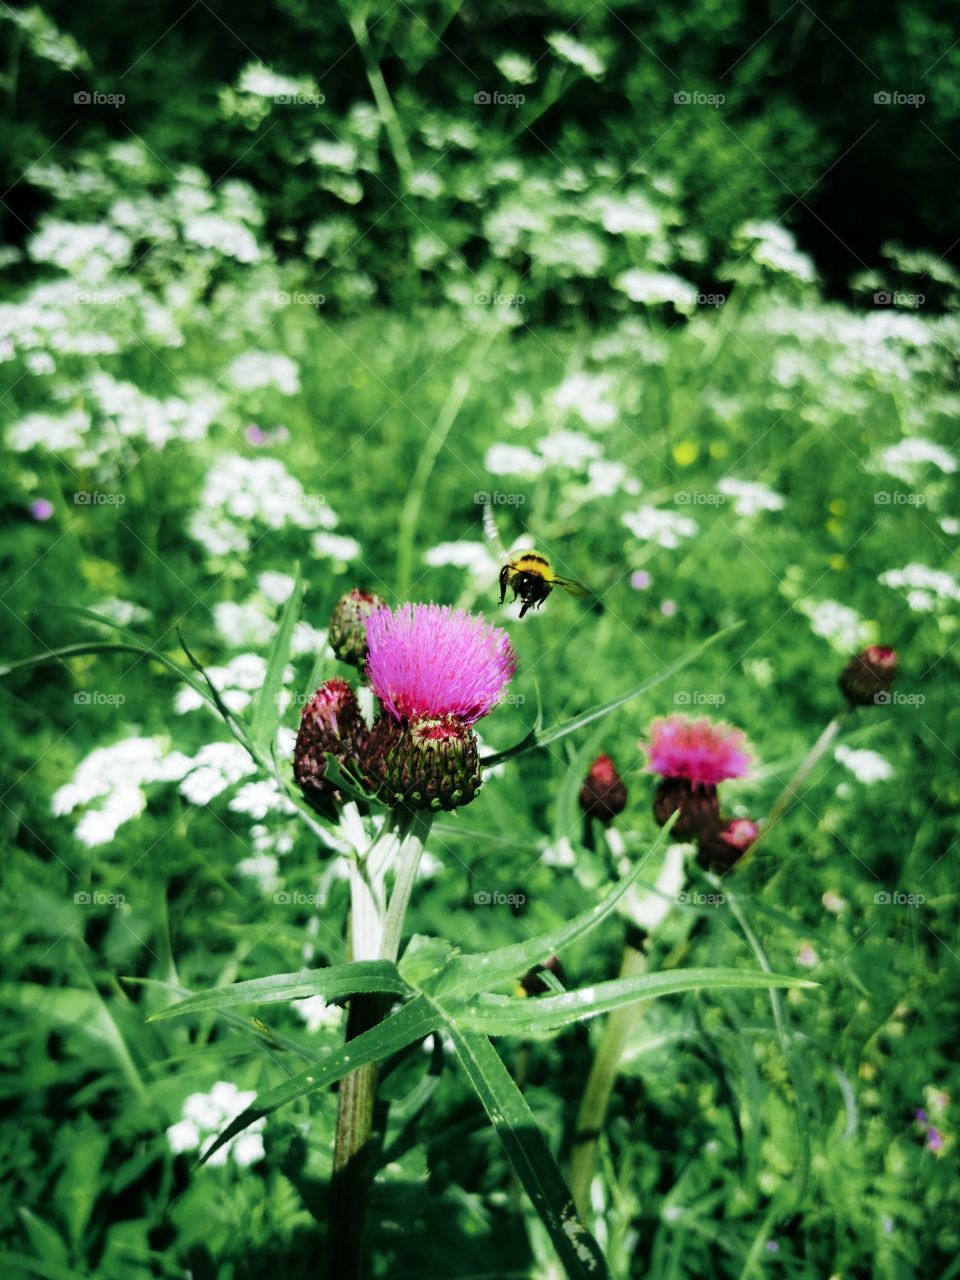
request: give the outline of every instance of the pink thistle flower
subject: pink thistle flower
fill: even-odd
[[[692,720],[682,714],[656,719],[650,727],[650,746],[642,744],[647,754],[647,771],[666,777],[686,779],[692,786],[713,786],[727,779],[742,777],[747,773],[750,762],[744,734],[729,725],[712,723],[706,719]]]
[[[380,608],[365,618],[368,647],[367,673],[376,696],[398,721],[453,715],[469,726],[492,711],[517,668],[517,656],[505,631],[466,611],[431,604],[403,604],[395,610]]]

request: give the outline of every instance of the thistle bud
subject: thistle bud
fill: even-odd
[[[838,684],[851,706],[867,706],[890,701],[889,694],[898,668],[898,656],[893,648],[874,644],[850,659],[839,676]]]
[[[564,971],[558,956],[550,956],[543,964],[535,966],[526,972],[518,985],[517,995],[529,996],[540,995],[554,989],[541,976],[546,970],[554,975],[561,984],[564,982]]]
[[[627,790],[611,758],[606,753],[597,756],[590,768],[579,795],[580,806],[586,815],[597,820],[606,826],[623,811],[627,803]]]
[[[329,629],[329,642],[338,659],[359,669],[363,669],[367,661],[368,647],[365,623],[367,617],[375,610],[385,606],[386,602],[376,593],[355,588],[341,596],[334,608]]]
[[[659,824],[664,825],[676,810],[680,812],[671,834],[678,840],[685,841],[698,837],[706,838],[715,831],[720,824],[719,804],[716,786],[708,784],[694,784],[683,777],[663,777],[654,792],[653,812]]]
[[[732,819],[724,822],[713,834],[700,838],[698,848],[698,863],[707,869],[721,875],[727,873],[755,842],[759,835],[759,829],[756,823],[748,819]]]
[[[482,783],[476,734],[455,715],[418,718],[405,726],[387,714],[381,717],[371,734],[364,760],[364,775],[384,802],[391,805],[403,805],[413,809],[450,810],[469,803],[477,794]]]
[[[293,758],[294,775],[308,803],[326,816],[333,816],[336,805],[343,802],[343,797],[336,787],[325,778],[328,752],[344,763],[356,767],[369,732],[363,718],[353,690],[344,679],[331,679],[318,689],[303,710]]]

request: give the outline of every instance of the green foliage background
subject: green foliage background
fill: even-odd
[[[575,739],[506,767],[432,842],[436,871],[418,887],[409,927],[474,951],[523,940],[575,914],[604,891],[612,869],[583,843],[576,792],[597,750],[615,757],[631,794],[618,828],[637,857],[656,834],[639,744],[653,715],[701,709],[745,728],[759,763],[752,778],[727,789],[730,810],[761,818],[838,705],[835,675],[853,641],[882,640],[901,651],[900,701],[857,714],[842,740],[884,758],[890,774],[871,783],[827,756],[791,814],[733,882],[744,913],[776,973],[809,973],[821,986],[783,996],[789,1028],[780,1036],[766,993],[710,993],[651,1002],[629,1051],[604,1138],[595,1227],[617,1277],[952,1277],[956,1265],[957,678],[956,293],[951,247],[959,53],[947,14],[928,2],[836,7],[573,5],[216,6],[196,6],[4,8],[2,396],[3,594],[4,894],[2,1062],[4,1274],[52,1277],[316,1275],[323,1252],[335,1097],[314,1098],[270,1117],[261,1160],[194,1171],[167,1139],[189,1096],[226,1080],[247,1091],[275,1085],[290,1065],[270,1036],[287,1036],[318,1057],[343,1039],[335,1017],[312,1029],[288,1006],[271,1007],[261,1023],[145,1022],[166,1000],[144,977],[190,989],[343,961],[347,890],[327,850],[275,804],[260,817],[230,807],[238,784],[193,804],[172,780],[143,783],[144,808],[100,843],[77,834],[102,797],[54,813],[53,798],[95,750],[137,737],[191,757],[227,733],[205,710],[177,711],[177,681],[159,665],[121,653],[13,663],[107,631],[50,606],[129,607],[135,631],[180,662],[177,628],[208,667],[267,651],[279,609],[259,575],[304,572],[307,623],[322,633],[337,595],[357,581],[388,595],[494,609],[496,572],[484,567],[477,494],[491,493],[507,540],[524,531],[601,596],[602,612],[558,593],[522,624],[502,613],[521,656],[512,699],[480,727],[489,746],[513,744],[542,709],[549,724],[614,696],[736,619],[745,626],[671,682]],[[437,1039],[391,1063],[383,1094],[392,1104],[372,1226],[373,1275],[550,1275],[551,1251],[448,1048]],[[600,1023],[500,1048],[562,1164]],[[677,902],[653,939],[651,967],[757,965],[731,906]],[[243,545],[222,550],[195,523],[210,477],[236,476],[235,457],[251,464],[229,523]],[[561,957],[570,987],[616,976],[626,920]],[[287,680],[286,729],[316,682],[340,670],[320,634],[306,633]],[[732,476],[784,499],[748,515],[720,484]],[[288,80],[288,103],[249,85],[250,68]],[[670,518],[640,536],[622,519],[648,507]],[[898,461],[886,451],[919,438],[942,451]],[[874,103],[878,91],[926,95],[921,107]],[[521,106],[475,103],[476,92],[524,95]],[[720,106],[675,103],[677,92],[725,95]],[[520,896],[516,907],[478,905],[478,891]],[[119,106],[73,102],[91,92],[126,96]],[[525,462],[497,462],[496,445],[528,451]],[[607,483],[589,466],[598,459],[623,468]],[[93,891],[125,898],[120,906],[76,900]],[[291,361],[249,374],[249,357]],[[248,606],[243,626],[216,605]],[[266,853],[273,871],[237,869]],[[711,891],[691,866],[688,890]]]

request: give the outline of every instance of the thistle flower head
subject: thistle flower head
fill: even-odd
[[[369,738],[363,764],[364,777],[385,803],[416,809],[451,810],[468,803],[476,796],[482,784],[477,738],[473,730],[454,715],[419,718],[403,726],[386,713],[381,716]]]
[[[655,720],[650,726],[650,744],[641,744],[647,754],[647,771],[666,777],[686,779],[692,787],[713,786],[727,779],[742,777],[747,773],[750,762],[744,734],[731,726],[712,723],[706,719],[692,720],[681,714]]]
[[[373,689],[385,708],[399,721],[452,716],[469,726],[492,711],[515,672],[518,660],[506,632],[463,610],[432,604],[403,604],[395,610],[380,607],[365,620],[369,652],[366,669]]]
[[[889,693],[897,673],[898,656],[895,650],[887,646],[875,645],[866,648],[851,658],[840,674],[838,685],[852,706],[865,706],[889,701]]]

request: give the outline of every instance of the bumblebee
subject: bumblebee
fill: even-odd
[[[497,530],[491,507],[488,502],[484,507],[484,528],[487,536],[497,549],[501,558],[507,560],[499,574],[500,597],[499,604],[503,605],[508,588],[513,590],[513,600],[520,599],[522,604],[519,616],[521,620],[529,609],[540,607],[556,586],[578,596],[587,596],[591,594],[583,585],[555,574],[546,556],[533,550],[520,552],[507,556]]]
[[[513,598],[522,600],[522,605],[519,617],[523,618],[528,609],[540,607],[550,594],[554,587],[560,587],[576,595],[583,596],[590,593],[579,584],[554,574],[547,558],[534,550],[521,553],[510,559],[499,574],[500,596],[499,604],[503,604],[508,587],[513,589]]]

